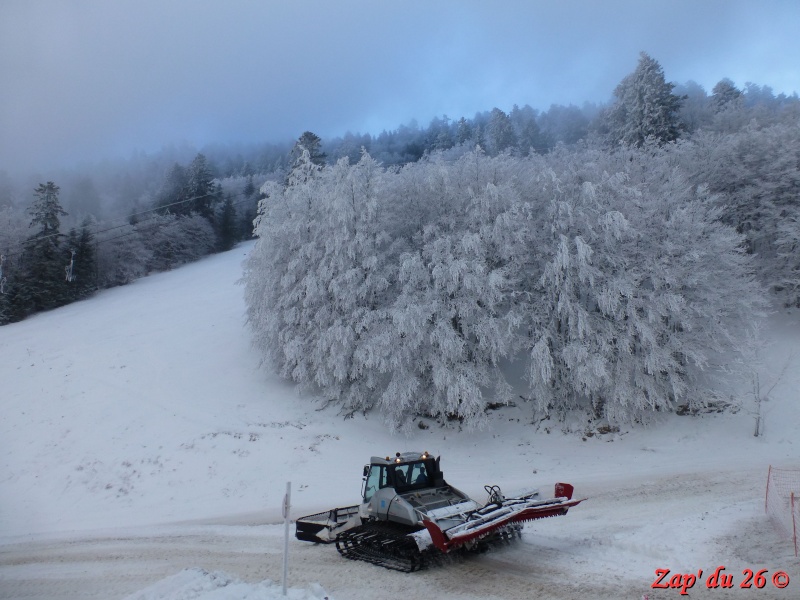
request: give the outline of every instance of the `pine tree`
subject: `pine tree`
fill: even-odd
[[[156,197],[156,208],[158,208],[160,214],[188,214],[191,208],[187,202],[190,197],[188,194],[188,177],[186,169],[176,162],[167,173],[160,189]]]
[[[489,154],[495,155],[511,149],[515,147],[517,143],[513,125],[507,114],[499,108],[494,108],[491,112],[485,135],[487,140]]]
[[[39,230],[35,237],[41,238],[58,235],[60,228],[60,221],[59,217],[67,214],[63,209],[59,200],[59,196],[60,188],[50,181],[45,184],[40,184],[34,192],[35,196],[35,200],[29,210],[32,217],[31,226],[34,227],[38,226]]]
[[[21,261],[16,300],[20,307],[21,313],[25,315],[63,305],[69,301],[65,270],[69,263],[69,254],[65,252],[60,240],[60,217],[67,214],[61,206],[59,199],[60,188],[52,182],[38,185],[35,191],[35,199],[29,210],[32,217],[31,226],[38,227],[38,231],[27,240]]]
[[[0,325],[8,323],[12,321],[13,308],[11,302],[11,298],[8,293],[8,280],[7,276],[8,270],[7,260],[5,255],[0,255]]]
[[[437,117],[432,120],[429,126],[426,141],[426,147],[431,151],[438,151],[450,149],[454,144],[451,133],[450,120],[445,114],[441,119]]]
[[[522,109],[515,104],[509,116],[514,129],[517,149],[518,148],[521,155],[526,156],[530,152],[544,153],[551,144],[547,138],[542,132],[537,122],[538,112],[526,104]]]
[[[306,130],[296,141],[290,153],[293,162],[298,160],[303,150],[306,150],[312,163],[318,167],[325,166],[327,159],[327,155],[321,151],[321,138],[312,132]]]
[[[213,216],[213,203],[215,196],[212,171],[205,156],[199,152],[195,157],[186,170],[185,194],[187,198],[187,207],[182,212],[193,212],[208,219]]]
[[[680,129],[678,114],[683,99],[672,93],[674,85],[665,81],[663,70],[660,64],[646,53],[642,51],[636,70],[621,81],[614,92],[615,102],[606,115],[606,124],[608,128],[610,141],[616,145],[621,144],[638,147],[643,146],[649,138],[661,143],[673,141],[679,137]]]
[[[256,189],[254,184],[252,175],[248,175],[247,180],[243,189],[242,193],[245,198],[251,198],[256,193]]]
[[[319,171],[326,163],[326,154],[321,151],[321,139],[315,134],[309,131],[305,131],[295,143],[290,153],[291,166],[285,180],[285,185],[291,185],[300,181],[305,181],[307,177],[312,177],[314,173]]]
[[[474,133],[471,124],[462,116],[457,123],[456,134],[456,143],[461,145],[466,144],[472,141]]]
[[[218,222],[218,230],[219,250],[224,251],[229,250],[234,246],[238,239],[238,234],[236,224],[236,210],[231,196],[227,195],[223,204],[217,220]]]
[[[741,100],[743,95],[741,91],[737,89],[733,81],[727,78],[722,78],[714,87],[712,91],[712,104],[715,112],[719,112],[735,106]]]

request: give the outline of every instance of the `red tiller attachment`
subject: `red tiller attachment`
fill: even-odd
[[[444,531],[432,520],[425,520],[424,524],[430,535],[434,545],[444,554],[471,541],[485,537],[510,524],[528,521],[555,516],[565,515],[571,507],[575,506],[586,499],[572,500],[573,486],[566,483],[556,483],[555,488],[555,498],[544,500],[526,497],[504,499],[502,502],[490,503],[483,507],[468,514],[465,522],[449,528]]]

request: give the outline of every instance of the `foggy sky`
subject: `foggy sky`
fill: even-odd
[[[0,0],[0,171],[38,170],[158,149],[169,143],[257,142],[295,140],[305,129],[326,137],[358,132],[377,134],[415,119],[424,127],[434,116],[467,117],[496,106],[508,112],[514,103],[545,110],[551,105],[609,101],[618,82],[635,68],[641,50],[660,62],[669,81],[683,83],[693,79],[709,91],[725,76],[742,88],[747,81],[770,86],[778,93],[800,92],[800,64],[797,37],[800,26],[800,3],[795,0],[649,0],[521,1],[245,0]]]

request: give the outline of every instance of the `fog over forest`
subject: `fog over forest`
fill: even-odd
[[[720,79],[729,77],[740,90],[749,82],[771,86],[776,95],[800,92],[800,74],[793,49],[800,24],[800,6],[790,0],[678,0],[643,2],[635,0],[569,0],[562,2],[507,0],[493,3],[447,0],[433,4],[415,0],[396,5],[353,0],[334,3],[211,2],[140,0],[57,2],[46,0],[5,0],[0,7],[0,169],[15,180],[30,176],[16,194],[28,202],[36,183],[58,178],[54,169],[89,164],[115,159],[129,159],[133,153],[166,154],[161,162],[185,161],[217,144],[289,143],[308,129],[326,140],[347,134],[375,136],[415,121],[424,128],[434,117],[456,120],[496,107],[509,112],[515,104],[546,112],[552,104],[566,106],[610,102],[614,86],[634,68],[639,51],[645,50],[661,63],[671,82],[695,81],[709,92]]]

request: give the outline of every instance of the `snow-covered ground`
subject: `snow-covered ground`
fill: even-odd
[[[373,455],[423,449],[439,455],[448,481],[482,501],[484,483],[498,483],[507,491],[535,485],[549,492],[556,481],[571,482],[585,502],[563,517],[529,523],[518,544],[413,574],[402,574],[342,559],[333,547],[290,540],[290,597],[352,599],[407,597],[429,598],[678,598],[681,590],[651,588],[658,569],[709,576],[721,564],[735,577],[736,589],[707,589],[700,583],[688,592],[691,598],[797,598],[800,593],[800,564],[789,541],[778,536],[763,513],[767,466],[800,467],[800,353],[800,314],[785,311],[772,317],[767,335],[772,342],[761,378],[765,389],[791,360],[764,407],[764,435],[755,439],[748,405],[736,414],[709,414],[694,418],[671,415],[650,426],[585,437],[563,433],[555,421],[531,426],[531,407],[523,403],[491,412],[491,429],[463,432],[426,420],[427,427],[391,435],[376,414],[347,420],[259,368],[244,322],[240,266],[251,244],[237,249],[0,329],[0,598],[241,598],[281,598],[282,542],[281,505],[287,481],[292,481],[292,515],[297,516],[358,502],[362,466]],[[737,589],[744,569],[786,571],[791,580],[788,588]]]

